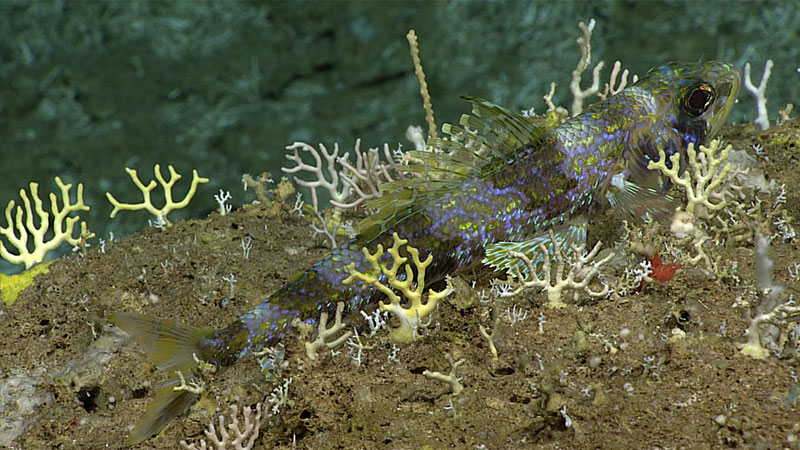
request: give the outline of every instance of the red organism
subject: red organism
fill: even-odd
[[[659,254],[655,252],[650,259],[651,261],[651,272],[650,276],[652,279],[658,281],[661,285],[669,281],[677,270],[682,267],[682,264],[671,264],[663,265]]]

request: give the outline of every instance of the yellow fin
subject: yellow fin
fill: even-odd
[[[173,372],[180,371],[188,382],[194,378],[192,370],[196,365],[195,356],[201,359],[205,358],[208,347],[204,347],[213,330],[195,328],[145,315],[132,313],[115,313],[108,319],[113,323],[125,331],[145,349],[158,369],[164,371]],[[164,429],[171,420],[187,411],[198,400],[199,395],[183,390],[177,391],[173,389],[178,383],[178,377],[172,379],[159,390],[155,398],[148,406],[144,415],[132,431],[125,444],[130,445],[144,441]]]
[[[183,390],[173,390],[178,384],[177,378],[165,383],[148,406],[143,416],[131,432],[124,445],[133,445],[148,439],[162,431],[174,418],[184,413],[199,399],[199,395]],[[186,377],[188,383],[191,377]]]
[[[213,331],[208,329],[201,329],[145,315],[132,313],[115,313],[108,319],[113,323],[124,330],[143,347],[159,370],[171,372],[177,370],[187,372],[196,366],[194,359],[195,355],[203,360],[204,353],[204,344]]]

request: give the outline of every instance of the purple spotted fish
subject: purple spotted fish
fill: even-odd
[[[391,247],[394,232],[424,253],[433,254],[433,264],[426,269],[429,283],[480,261],[498,269],[508,269],[507,250],[533,250],[550,229],[563,242],[585,241],[587,219],[609,206],[626,218],[665,217],[674,211],[674,201],[664,194],[671,185],[659,172],[647,170],[648,161],[657,160],[660,148],[668,156],[679,152],[684,168],[688,143],[703,144],[719,130],[731,110],[739,90],[741,75],[739,69],[725,62],[673,63],[652,69],[634,85],[590,107],[587,111],[548,130],[534,124],[531,119],[486,101],[469,97],[473,114],[463,116],[459,126],[444,126],[448,138],[436,142],[437,152],[413,152],[412,158],[422,162],[408,166],[414,177],[385,185],[384,196],[367,205],[377,212],[359,224],[359,235],[298,275],[278,291],[223,329],[210,331],[137,314],[116,313],[109,320],[127,332],[147,350],[158,369],[170,372],[174,379],[162,387],[127,441],[130,445],[151,438],[199,399],[197,395],[184,390],[174,391],[177,372],[191,379],[197,365],[195,357],[221,369],[232,365],[254,351],[277,344],[288,333],[295,318],[315,325],[322,311],[334,312],[338,302],[345,302],[347,311],[356,310],[379,295],[373,285],[342,284],[349,274],[346,267],[353,262],[357,271],[370,271],[361,248]]]

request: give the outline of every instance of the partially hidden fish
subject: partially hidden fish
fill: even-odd
[[[652,69],[640,81],[549,130],[534,124],[531,119],[479,98],[465,98],[473,105],[472,115],[463,115],[459,126],[446,125],[443,130],[451,137],[436,142],[437,152],[411,152],[420,163],[407,166],[416,176],[384,185],[384,195],[367,206],[378,211],[360,223],[358,236],[335,250],[222,330],[201,329],[139,314],[114,313],[109,320],[127,332],[148,352],[157,368],[172,374],[172,380],[163,386],[127,439],[127,444],[139,443],[157,434],[198,400],[198,396],[184,390],[175,391],[177,371],[190,380],[199,360],[221,369],[229,367],[256,350],[278,344],[289,331],[295,318],[315,325],[322,311],[334,312],[338,302],[345,302],[347,311],[354,311],[378,297],[374,286],[341,283],[350,275],[346,267],[352,263],[363,273],[370,269],[361,248],[369,246],[391,247],[393,232],[406,239],[424,254],[433,254],[433,262],[427,269],[429,283],[480,261],[498,269],[508,269],[507,250],[533,251],[551,229],[559,241],[580,243],[586,239],[586,224],[593,215],[610,206],[624,218],[671,217],[676,203],[664,193],[670,188],[668,178],[647,169],[648,161],[657,160],[660,148],[666,155],[681,154],[681,168],[686,167],[688,143],[703,144],[717,133],[734,105],[741,83],[741,71],[730,63],[714,61],[695,63],[672,62]]]

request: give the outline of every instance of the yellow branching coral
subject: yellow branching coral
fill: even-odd
[[[61,200],[64,207],[59,207],[57,196],[53,193],[49,193],[50,203],[50,209],[53,215],[52,228],[52,236],[47,235],[50,228],[50,214],[44,210],[43,203],[38,194],[38,183],[30,182],[31,199],[23,189],[19,190],[23,205],[17,205],[13,221],[12,213],[16,203],[12,199],[5,209],[6,227],[0,227],[0,234],[5,237],[17,253],[11,253],[0,240],[0,256],[14,264],[25,264],[26,269],[39,262],[43,261],[47,253],[55,249],[65,242],[74,246],[79,244],[82,239],[87,239],[95,235],[88,232],[85,222],[81,222],[81,233],[73,238],[74,225],[81,219],[77,216],[69,217],[71,213],[90,210],[89,206],[84,205],[82,184],[78,183],[76,203],[71,203],[69,194],[72,184],[64,184],[60,178],[56,176],[55,181],[61,193]],[[34,222],[34,214],[40,218],[38,228]],[[29,248],[29,233],[32,238],[33,249]],[[33,209],[31,203],[33,199]]]
[[[688,143],[687,152],[690,166],[680,175],[680,153],[676,153],[670,156],[671,168],[667,167],[666,163],[667,159],[663,150],[659,148],[659,160],[648,162],[648,170],[658,170],[669,177],[674,184],[682,187],[685,191],[687,199],[686,212],[694,217],[696,206],[706,207],[708,213],[719,211],[727,205],[726,196],[734,196],[731,190],[737,191],[741,188],[735,184],[735,176],[743,172],[735,170],[728,158],[733,146],[729,145],[723,148],[719,139],[714,139],[708,146],[700,145],[698,152],[693,143]]]
[[[159,209],[153,205],[150,198],[151,191],[156,187],[156,181],[153,180],[146,186],[140,181],[136,170],[128,168],[125,169],[135,184],[143,193],[143,202],[136,204],[121,203],[114,198],[112,194],[107,192],[106,195],[109,201],[114,207],[110,215],[113,219],[117,213],[122,210],[136,211],[139,210],[147,210],[159,220],[163,220],[168,225],[167,215],[172,211],[186,207],[196,192],[198,184],[209,182],[209,178],[199,177],[197,170],[193,170],[193,177],[190,188],[184,199],[178,202],[174,202],[172,196],[172,187],[182,176],[176,172],[172,165],[168,166],[170,174],[170,180],[166,181],[163,177],[160,171],[160,164],[155,164],[154,171],[156,178],[163,188],[165,197],[165,205]]]
[[[375,253],[371,254],[367,248],[363,248],[363,253],[373,269],[368,273],[361,273],[355,269],[355,263],[351,263],[347,268],[351,275],[342,282],[348,284],[358,280],[374,286],[388,298],[389,302],[379,302],[380,311],[393,313],[400,320],[400,326],[391,331],[390,338],[395,342],[409,342],[415,339],[422,320],[435,310],[440,300],[454,291],[449,284],[444,290],[437,292],[430,288],[427,297],[427,301],[423,304],[422,300],[425,283],[425,270],[432,263],[433,257],[429,254],[425,261],[420,260],[418,249],[406,245],[406,251],[411,257],[417,273],[416,280],[411,264],[406,264],[409,258],[400,254],[400,248],[409,242],[401,238],[394,232],[393,237],[394,242],[392,247],[387,251],[392,259],[392,267],[387,267],[379,262],[384,253],[383,245],[379,245]],[[411,306],[407,308],[401,305],[401,297],[395,291],[399,291],[404,297],[410,301]],[[405,279],[398,279],[398,270],[404,266]],[[382,283],[379,279],[380,274],[385,275],[388,285]]]

